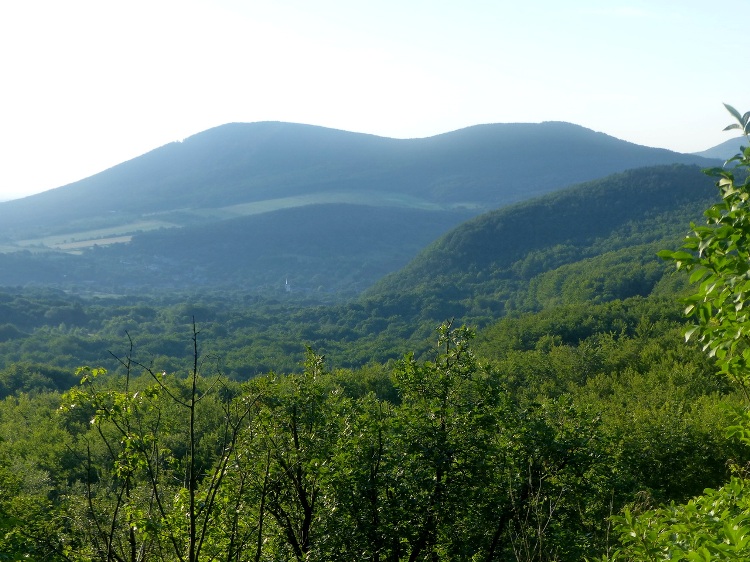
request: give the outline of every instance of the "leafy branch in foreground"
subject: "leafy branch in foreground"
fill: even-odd
[[[255,536],[255,529],[246,530],[237,520],[227,521],[226,513],[237,512],[243,499],[237,497],[235,473],[230,474],[248,437],[247,430],[259,395],[221,396],[226,389],[220,376],[207,379],[201,375],[198,347],[198,331],[193,321],[193,367],[186,379],[156,372],[132,359],[133,344],[126,358],[115,357],[125,370],[122,389],[112,380],[104,381],[107,370],[84,367],[78,370],[82,384],[65,394],[61,412],[66,418],[90,417],[91,431],[81,436],[81,452],[76,452],[84,469],[82,481],[75,486],[70,510],[74,528],[84,539],[78,553],[81,560],[96,559],[121,562],[140,562],[150,559],[196,562],[203,559],[234,559],[240,546],[249,544]],[[136,382],[131,375],[135,368],[142,369],[145,376]],[[223,526],[224,532],[217,538],[214,527]]]
[[[685,300],[685,313],[695,318],[696,322],[686,333],[686,339],[696,336],[710,356],[715,357],[723,373],[740,385],[747,398],[750,381],[750,308],[745,308],[750,295],[750,173],[750,147],[742,147],[742,152],[729,159],[724,167],[705,170],[707,174],[717,178],[717,184],[722,200],[705,211],[707,226],[691,225],[691,232],[684,241],[683,249],[674,252],[666,250],[659,252],[659,257],[674,261],[677,269],[690,272],[690,282],[698,285],[697,291]],[[742,115],[730,106],[726,107],[738,122],[724,129],[741,129],[747,138],[750,129],[750,111]],[[730,164],[736,164],[731,168],[726,168]]]
[[[690,282],[697,285],[697,291],[686,299],[685,313],[697,321],[686,331],[686,339],[697,337],[706,353],[715,358],[722,372],[741,388],[746,400],[750,405],[750,308],[745,306],[750,294],[750,165],[750,147],[742,147],[740,152],[725,163],[725,167],[706,170],[707,174],[716,178],[722,200],[705,211],[707,226],[692,225],[681,250],[659,252],[660,257],[674,262],[677,268],[691,273]],[[634,516],[626,510],[622,516],[614,518],[622,547],[614,552],[608,560],[678,560],[701,561],[750,559],[750,480],[745,469],[735,467],[735,476],[719,490],[706,489],[703,494],[682,505],[673,504]],[[750,444],[750,414],[747,408],[737,412],[737,423],[726,430],[729,437],[738,437],[746,444]],[[725,130],[739,129],[750,140],[750,112],[743,114],[725,104],[737,123],[727,126]]]

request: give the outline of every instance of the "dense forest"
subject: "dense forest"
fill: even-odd
[[[582,560],[747,560],[750,538],[745,493],[750,458],[747,386],[750,366],[744,296],[750,289],[747,274],[750,182],[742,171],[714,170],[720,188],[695,166],[671,165],[633,170],[483,214],[448,231],[397,272],[346,300],[308,291],[254,291],[223,287],[130,293],[44,286],[5,286],[0,297],[0,560],[90,561],[443,560],[577,561]],[[193,252],[205,264],[211,254],[197,243]],[[750,154],[736,159],[742,169],[750,168]],[[750,116],[736,115],[747,133]]]
[[[423,139],[399,140],[289,123],[228,124],[165,146],[78,182],[22,199],[0,203],[0,286],[48,286],[85,293],[141,294],[145,291],[235,291],[273,297],[290,287],[323,299],[344,301],[356,296],[387,274],[398,271],[431,242],[475,215],[573,185],[637,167],[674,164],[708,166],[716,162],[702,157],[635,145],[576,125],[552,122],[537,124],[497,124],[477,126]]]
[[[728,462],[750,462],[744,447],[723,438],[730,419],[726,407],[742,401],[699,348],[684,343],[681,308],[669,291],[602,300],[573,297],[535,312],[517,313],[485,326],[477,335],[459,325],[423,328],[417,357],[404,351],[421,336],[403,332],[401,345],[388,350],[395,359],[365,360],[379,344],[359,336],[354,322],[347,339],[340,329],[326,339],[304,330],[326,331],[325,312],[332,317],[343,309],[300,302],[253,302],[242,308],[213,296],[187,304],[181,298],[90,299],[49,290],[4,292],[0,410],[4,541],[0,550],[39,559],[79,560],[456,559],[578,560],[598,555],[616,546],[609,517],[626,507],[636,512],[668,501],[683,501],[729,478]],[[302,343],[340,341],[333,365]],[[687,285],[661,270],[663,285]],[[272,374],[277,365],[290,365],[287,376]],[[583,260],[578,276],[597,270]],[[365,313],[367,300],[350,310]],[[75,373],[75,365],[97,365]]]
[[[184,361],[173,373],[124,334],[116,357],[98,353],[111,372],[97,368],[71,369],[20,361],[1,370],[3,398],[0,410],[4,537],[1,551],[31,554],[38,559],[108,560],[189,559],[188,547],[195,547],[194,559],[258,560],[275,559],[460,559],[579,560],[611,549],[609,516],[626,507],[636,510],[687,499],[729,478],[728,459],[740,464],[750,460],[744,446],[725,440],[723,428],[731,422],[726,407],[742,401],[699,348],[683,343],[681,311],[673,299],[651,295],[597,304],[567,305],[505,319],[486,328],[475,339],[470,329],[444,324],[433,336],[433,349],[417,360],[412,353],[390,363],[372,363],[356,368],[332,368],[310,348],[295,375],[260,374],[243,383],[226,376],[223,354],[210,351],[213,330],[187,329],[173,342]],[[49,339],[52,352],[72,348],[63,340]]]

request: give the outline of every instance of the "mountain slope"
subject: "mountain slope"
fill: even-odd
[[[579,278],[585,284],[601,277],[601,290],[607,289],[609,298],[583,288],[587,300],[625,297],[650,292],[662,276],[664,269],[655,255],[660,245],[677,243],[689,220],[699,220],[701,211],[717,199],[713,182],[696,167],[675,165],[632,170],[484,214],[457,227],[432,244],[403,269],[386,277],[367,292],[366,297],[378,301],[411,303],[416,300],[432,303],[434,319],[454,315],[499,315],[514,309],[533,310],[575,299],[570,283],[568,297],[561,294],[562,284],[575,275],[570,268],[561,275],[559,270],[571,264],[590,270]],[[640,278],[629,285],[621,280],[632,274]],[[631,264],[632,268],[620,267],[616,264]],[[620,291],[611,291],[619,283]],[[451,304],[444,307],[438,305],[442,302]]]
[[[702,211],[717,199],[713,182],[696,167],[679,165],[637,169],[577,186],[476,217],[445,234],[399,272],[387,277],[359,298],[332,306],[312,306],[303,289],[324,290],[344,276],[361,287],[368,272],[360,265],[376,254],[410,240],[410,224],[419,232],[434,213],[390,215],[387,210],[329,205],[312,212],[299,208],[196,228],[156,232],[135,237],[131,246],[99,248],[79,256],[56,254],[54,261],[33,253],[0,255],[0,285],[9,275],[18,280],[30,273],[30,263],[39,266],[36,278],[48,284],[63,284],[77,268],[95,293],[125,286],[134,297],[79,299],[87,303],[114,302],[128,310],[137,301],[182,303],[159,322],[181,322],[182,330],[193,317],[216,328],[211,337],[224,338],[225,348],[235,349],[226,360],[236,365],[241,378],[270,369],[297,369],[301,341],[345,367],[396,358],[409,350],[421,353],[433,345],[435,326],[447,318],[481,327],[518,312],[574,308],[580,303],[598,303],[647,295],[667,295],[671,300],[685,279],[667,273],[673,269],[655,256],[659,249],[678,247],[690,221],[700,221]],[[15,309],[31,322],[52,322],[63,333],[81,323],[75,307],[47,304],[37,309],[20,302]],[[149,353],[164,354],[159,348],[168,329],[150,323],[160,315],[154,312],[118,320],[124,328],[111,331],[120,339],[124,329],[144,333],[155,342]],[[192,277],[203,277],[201,289],[217,287],[216,293],[163,291],[153,298],[146,290],[153,284],[176,289]],[[241,292],[263,276],[271,279],[266,298]],[[50,343],[48,332],[34,337],[44,354],[63,345]],[[283,251],[283,267],[273,270],[266,260]],[[8,358],[25,349],[13,339],[5,348]],[[325,253],[329,248],[341,254],[338,268]],[[314,284],[301,279],[299,271],[314,272]],[[18,294],[59,294],[45,289],[41,291],[13,291]],[[304,227],[295,235],[287,226],[304,221]],[[237,293],[227,289],[226,284],[237,287],[236,275],[242,280]],[[290,295],[285,293],[286,275],[294,288]],[[183,353],[177,336],[167,340]],[[286,362],[268,362],[269,352]],[[619,330],[617,317],[606,330]],[[75,332],[85,340],[89,328]],[[214,304],[227,313],[211,313]],[[355,270],[347,260],[360,264]],[[96,274],[106,283],[94,282]]]
[[[744,137],[738,137],[726,141],[718,145],[706,150],[700,152],[694,153],[695,155],[711,159],[718,159],[724,161],[730,158],[739,152],[742,145],[748,143]]]
[[[398,140],[309,126],[284,123],[230,124],[200,133],[180,143],[172,143],[82,181],[21,200],[0,203],[0,285],[42,284],[70,288],[84,286],[92,290],[209,289],[267,290],[290,278],[295,287],[348,295],[363,290],[386,274],[398,269],[428,243],[465,220],[487,210],[629,168],[660,163],[695,162],[708,166],[714,161],[631,144],[569,123],[480,125],[424,139]],[[557,220],[553,213],[546,221],[549,227]],[[554,233],[537,233],[545,239]]]
[[[424,139],[398,140],[298,124],[268,122],[247,124],[227,124],[167,145],[81,181],[20,200],[0,203],[0,240],[32,238],[51,233],[124,225],[159,220],[159,226],[177,226],[226,218],[245,211],[233,207],[251,202],[334,193],[365,197],[374,192],[387,195],[378,199],[402,206],[438,205],[442,208],[460,206],[475,209],[476,213],[569,185],[635,167],[666,163],[702,162],[699,157],[635,145],[574,125],[563,123],[481,125]]]

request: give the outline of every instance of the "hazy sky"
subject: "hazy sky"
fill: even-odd
[[[560,120],[576,123],[632,142],[687,152],[703,150],[732,137],[720,130],[730,122],[722,101],[750,111],[750,73],[746,72],[748,1],[662,0],[460,0],[215,0],[209,1],[175,0],[25,0],[0,2],[0,200],[42,191],[81,179],[157,147],[224,123],[275,120],[305,123],[398,138],[424,137],[480,123]]]

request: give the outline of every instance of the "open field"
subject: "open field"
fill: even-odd
[[[32,239],[21,240],[12,245],[8,244],[0,247],[0,251],[6,252],[41,247],[65,250],[72,249],[80,249],[98,244],[103,245],[117,243],[129,242],[134,233],[165,228],[172,228],[179,225],[162,221],[151,220],[120,225],[113,227],[54,235]]]
[[[132,235],[115,237],[102,238],[65,243],[55,245],[54,248],[65,251],[69,251],[80,250],[97,245],[99,246],[103,246],[121,243],[129,243],[132,239]]]
[[[335,192],[324,192],[307,195],[294,196],[239,204],[206,211],[211,212],[225,213],[227,217],[232,216],[239,217],[316,204],[352,204],[374,206],[388,206],[393,207],[416,208],[428,210],[442,210],[443,206],[397,193],[368,191],[344,192],[337,191]]]
[[[256,201],[215,208],[183,208],[146,214],[138,221],[105,228],[78,231],[27,239],[0,246],[0,253],[14,252],[23,249],[53,249],[77,253],[86,248],[105,245],[130,242],[134,234],[162,228],[178,228],[193,222],[220,221],[305,206],[325,204],[351,204],[382,207],[412,208],[426,210],[445,210],[444,206],[394,192],[360,191],[334,191]]]

